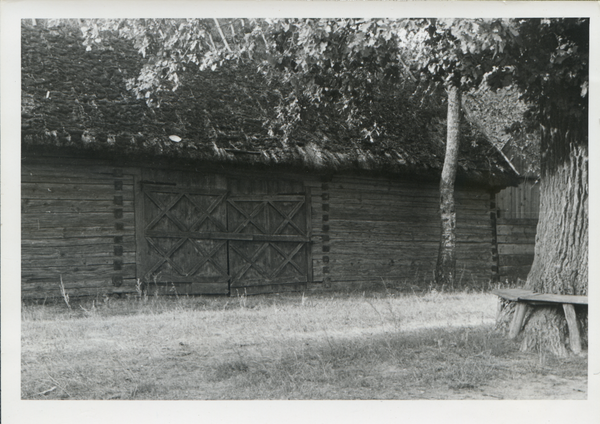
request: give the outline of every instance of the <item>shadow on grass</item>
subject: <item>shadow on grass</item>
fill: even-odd
[[[444,328],[379,334],[367,337],[339,338],[292,347],[280,358],[273,360],[240,353],[236,359],[219,363],[207,379],[207,383],[230,383],[227,398],[278,399],[403,399],[428,398],[433,390],[438,398],[446,398],[439,392],[481,391],[498,381],[522,377],[526,374],[542,376],[550,373],[560,377],[586,376],[587,360],[581,357],[567,359],[521,353],[515,344],[489,326],[448,329]]]
[[[61,302],[44,306],[23,304],[22,319],[31,323],[37,332],[30,340],[25,333],[22,362],[23,398],[125,399],[399,399],[456,398],[456,394],[480,392],[500,384],[511,385],[515,379],[529,376],[535,378],[549,374],[563,378],[586,378],[588,360],[584,357],[560,359],[551,356],[519,352],[517,345],[477,314],[479,325],[423,328],[436,322],[467,323],[476,298],[488,312],[493,305],[479,295],[471,297],[455,294],[396,297],[387,293],[351,294],[329,294],[319,295],[277,295],[243,298],[181,297],[161,297],[118,299],[89,299],[73,304],[70,310]],[[90,343],[102,342],[93,361],[85,346],[65,350],[72,337],[84,332],[88,337],[92,329],[95,333]],[[140,315],[122,320],[100,319],[121,316]],[[409,331],[411,323],[419,327]],[[52,348],[38,351],[40,346]]]

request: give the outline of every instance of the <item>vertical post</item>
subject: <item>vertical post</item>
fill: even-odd
[[[578,326],[575,312],[573,304],[566,304],[562,304],[569,331],[569,337],[571,350],[576,354],[580,354],[582,349],[581,346],[581,341],[580,332]]]
[[[512,339],[516,338],[520,332],[524,319],[527,308],[527,304],[524,302],[517,302],[516,308],[509,332],[509,338]]]

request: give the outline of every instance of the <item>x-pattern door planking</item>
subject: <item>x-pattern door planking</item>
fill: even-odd
[[[193,283],[198,291],[214,292],[214,284],[219,285],[218,292],[229,291],[229,284],[234,288],[306,283],[308,279],[308,245],[309,241],[306,197],[302,195],[277,195],[229,196],[223,192],[214,193],[188,190],[183,188],[146,186],[142,189],[144,202],[144,239],[146,243],[146,253],[143,260],[143,280],[167,283]],[[213,283],[209,291],[208,285],[200,283]]]
[[[190,283],[202,292],[228,292],[227,238],[221,235],[227,234],[226,206],[225,205],[226,193],[222,192],[215,193],[189,190],[173,187],[157,187],[150,185],[142,187],[144,203],[144,238],[146,242],[146,253],[143,259],[143,280],[164,283]]]
[[[228,200],[228,220],[232,233],[253,235],[249,240],[236,240],[234,235],[230,244],[229,264],[232,277],[231,288],[240,287],[295,283],[306,283],[308,279],[307,253],[309,237],[307,232],[306,199],[304,195],[281,195],[277,196],[259,196],[233,197]]]

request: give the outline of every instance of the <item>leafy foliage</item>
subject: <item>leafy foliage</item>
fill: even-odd
[[[392,86],[411,95],[417,94],[423,102],[431,101],[440,81],[458,80],[463,87],[477,85],[503,49],[505,28],[498,20],[488,21],[405,19],[285,19],[269,20],[247,19],[208,20],[196,19],[161,19],[157,20],[138,20],[86,21],[82,27],[88,49],[103,44],[103,33],[110,32],[131,39],[146,62],[138,78],[130,81],[130,88],[151,104],[159,104],[162,92],[178,89],[181,84],[181,74],[191,67],[214,70],[228,62],[252,66],[281,92],[276,118],[267,123],[272,129],[280,131],[285,141],[299,122],[321,114],[327,108],[342,116],[350,128],[359,127],[365,139],[373,142],[386,132],[387,122],[377,121],[370,111]]]
[[[528,103],[529,107],[522,121],[512,125],[510,131],[517,136],[541,129],[541,173],[552,172],[560,164],[570,160],[569,153],[572,145],[587,146],[588,138],[589,36],[589,19],[570,19],[526,19],[516,20],[514,25],[518,28],[518,37],[511,38],[507,44],[504,67],[495,69],[487,79],[490,86],[496,88],[511,84],[515,85],[522,94],[520,98]]]
[[[344,116],[348,126],[360,126],[366,140],[375,140],[387,123],[375,121],[368,111],[391,85],[426,98],[442,84],[456,84],[465,92],[485,81],[493,90],[515,84],[522,94],[522,99],[531,106],[522,123],[511,123],[513,133],[533,130],[541,121],[541,108],[548,109],[547,98],[559,114],[579,120],[587,116],[589,21],[582,19],[273,19],[123,19],[118,20],[85,20],[81,26],[87,48],[111,48],[106,42],[109,32],[132,40],[145,61],[139,76],[129,82],[130,88],[151,104],[160,104],[161,93],[180,88],[182,73],[189,69],[216,69],[227,63],[244,64],[264,75],[281,93],[276,118],[268,123],[287,137],[301,120],[320,113],[323,108],[331,107]]]

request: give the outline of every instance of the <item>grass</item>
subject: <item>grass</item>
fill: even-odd
[[[565,379],[586,377],[587,362],[584,356],[561,361],[551,356],[520,353],[515,344],[494,328],[497,301],[494,295],[482,293],[443,293],[432,291],[425,294],[399,295],[384,293],[289,294],[231,298],[217,297],[135,297],[124,299],[71,300],[69,309],[65,304],[22,305],[22,399],[344,399],[515,398],[519,396],[504,388],[549,376],[564,385]]]

